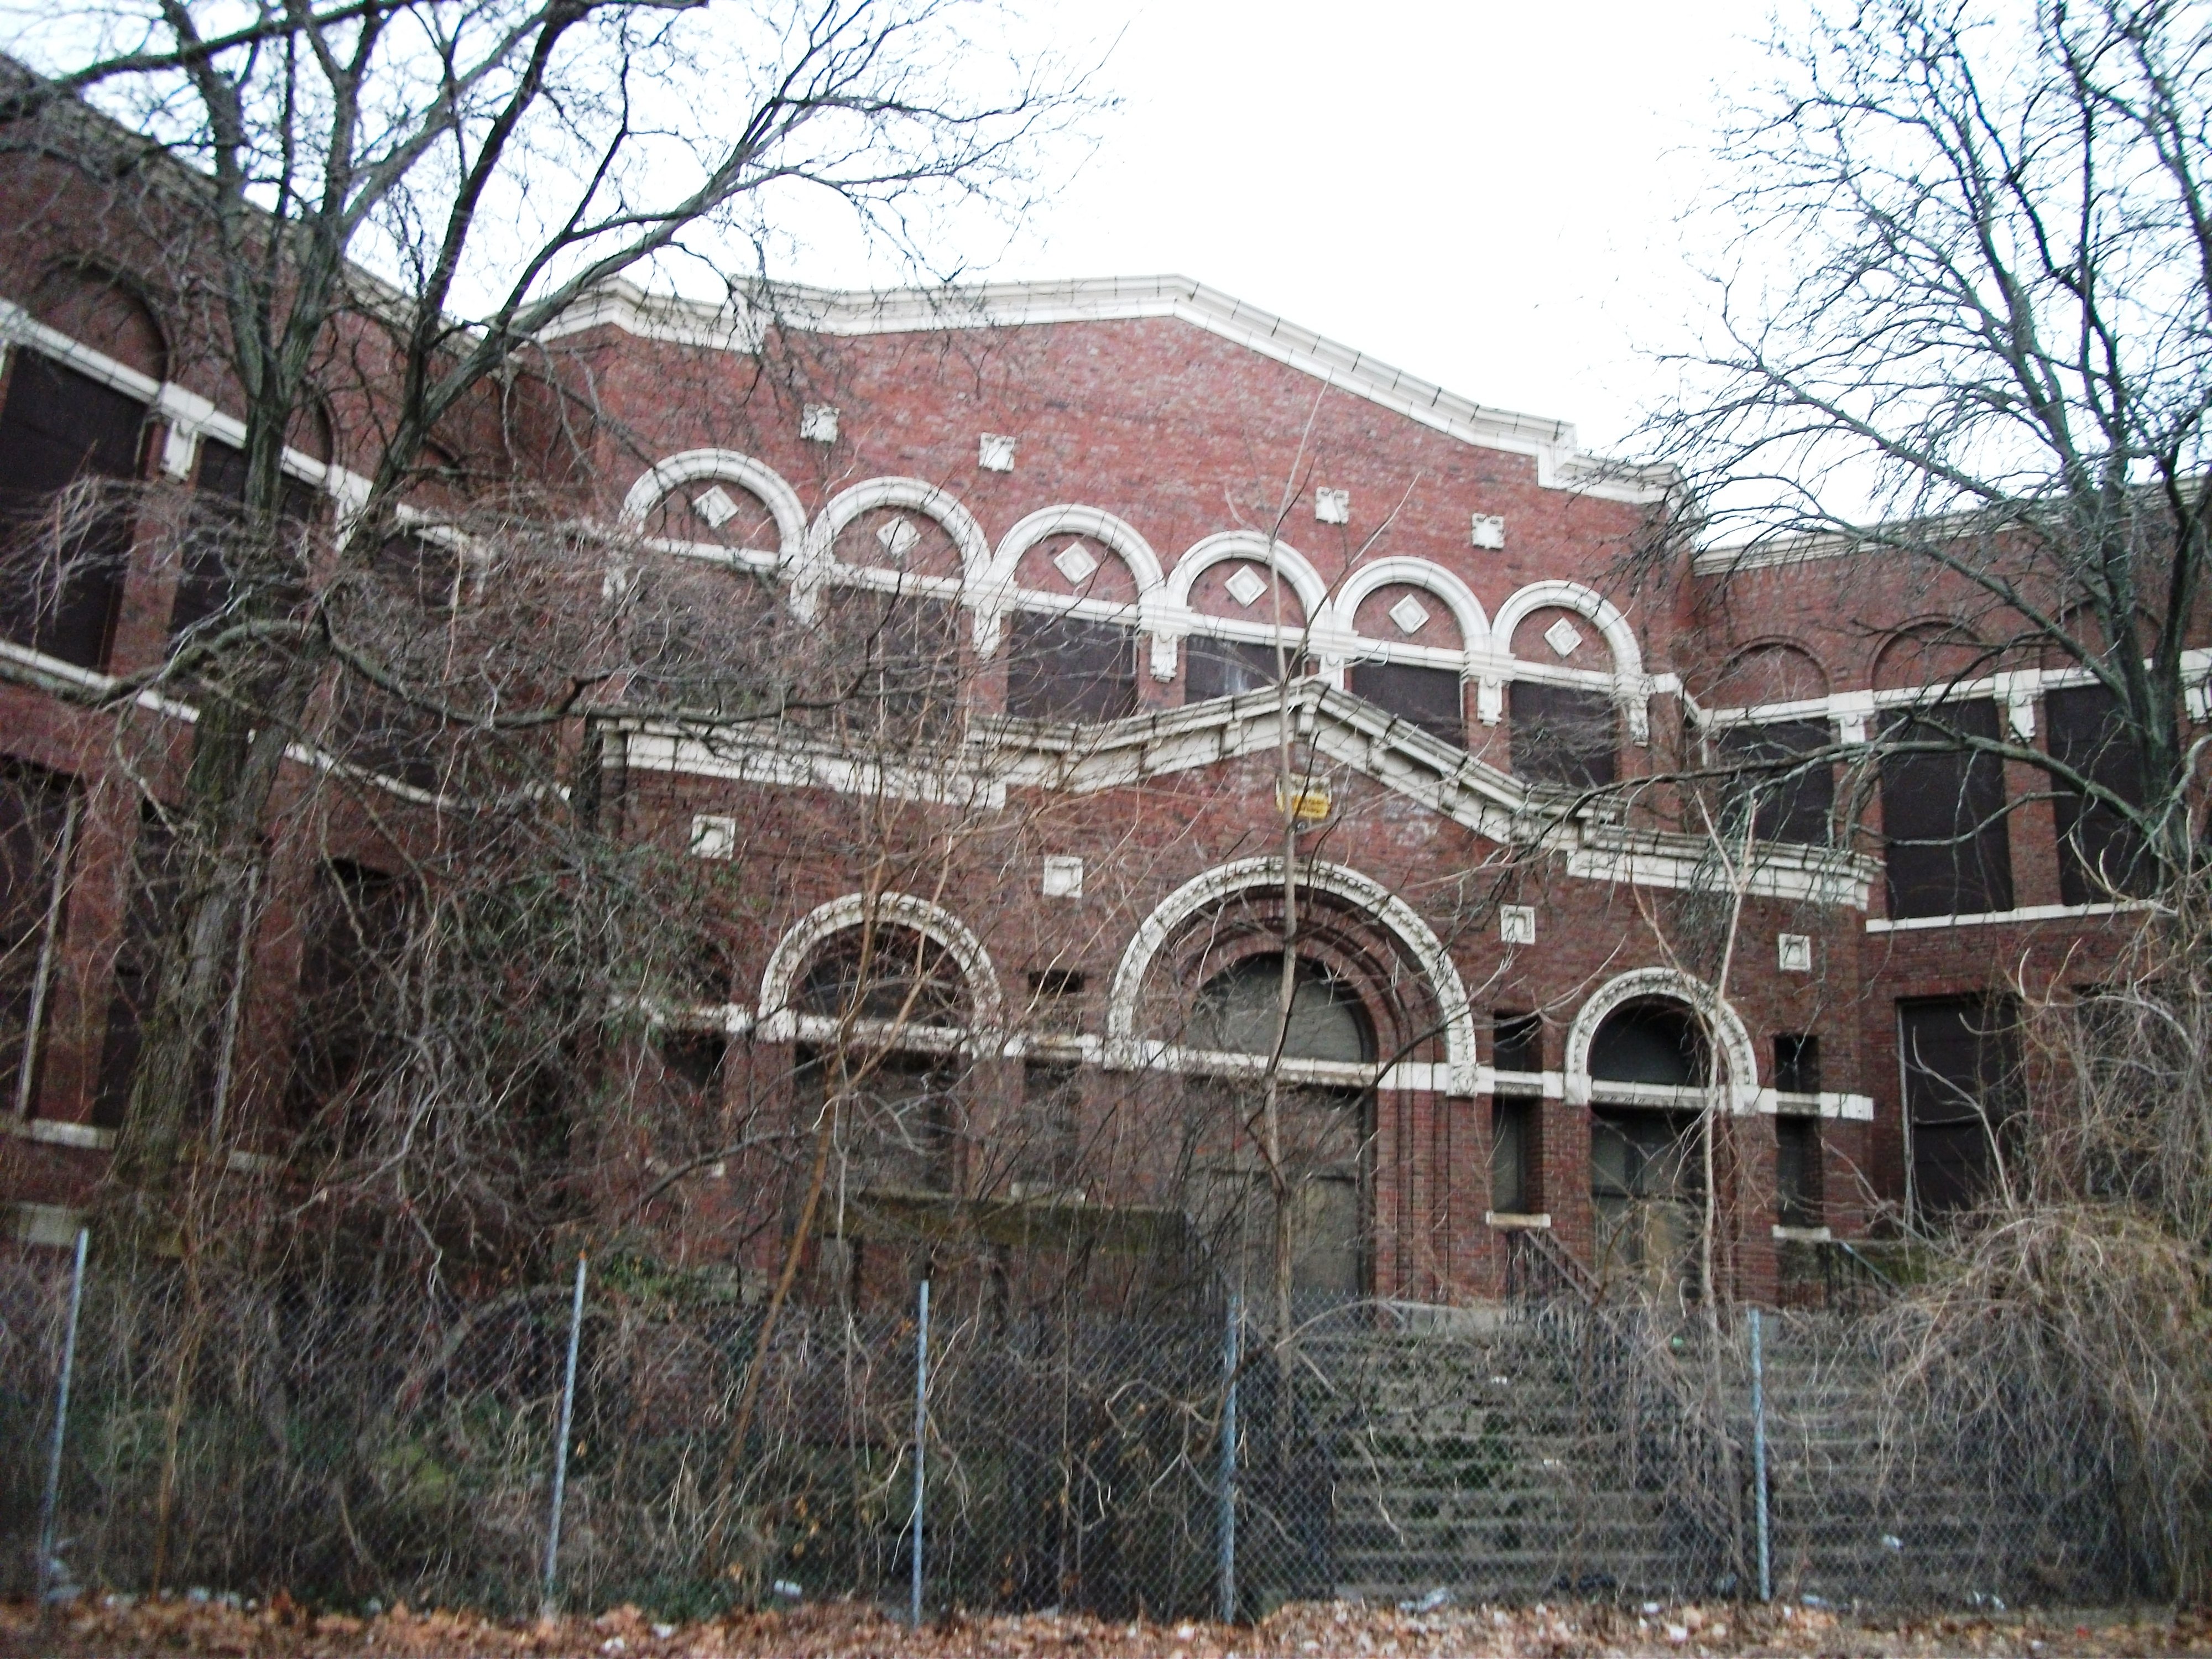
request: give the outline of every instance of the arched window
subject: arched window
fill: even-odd
[[[1703,1087],[1711,1079],[1710,1058],[1705,1036],[1691,1011],[1680,1004],[1660,999],[1646,999],[1628,1003],[1608,1016],[1592,1039],[1589,1070],[1593,1080],[1680,1087]]]
[[[1300,960],[1294,969],[1295,982],[1287,1029],[1281,1027],[1281,953],[1270,952],[1245,958],[1206,981],[1194,1006],[1188,1027],[1189,1047],[1216,1051],[1266,1055],[1274,1053],[1279,1029],[1283,1030],[1283,1058],[1371,1064],[1376,1053],[1374,1030],[1366,1012],[1352,989],[1316,963]]]
[[[833,1018],[848,1017],[872,1020],[900,1020],[913,1026],[962,1027],[969,1023],[970,997],[959,963],[942,944],[915,930],[882,927],[870,938],[853,928],[834,938],[805,971],[794,1000],[800,1013]]]

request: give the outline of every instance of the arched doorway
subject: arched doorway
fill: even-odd
[[[1219,1276],[1260,1306],[1273,1306],[1283,1271],[1299,1317],[1372,1293],[1406,1295],[1415,1236],[1430,1222],[1413,1211],[1433,1198],[1413,1186],[1409,1079],[1441,1091],[1473,1054],[1463,990],[1435,937],[1395,896],[1356,872],[1316,865],[1288,907],[1277,861],[1255,860],[1198,878],[1162,905],[1139,930],[1117,973],[1109,1019],[1109,1062],[1165,1073],[1153,1121],[1161,1143],[1176,1142],[1182,1167],[1161,1200],[1183,1212]]]
[[[1712,1081],[1711,1056],[1703,1024],[1686,1003],[1650,995],[1627,1001],[1606,1016],[1589,1042],[1589,1067],[1591,1093],[1590,1176],[1599,1274],[1609,1282],[1638,1282],[1655,1288],[1682,1282],[1694,1263],[1705,1194],[1704,1094]]]

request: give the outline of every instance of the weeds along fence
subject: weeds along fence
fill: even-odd
[[[1762,1585],[1758,1465],[1765,1466],[1765,1576],[1774,1595],[1886,1604],[2110,1597],[2148,1587],[2108,1473],[2080,1449],[2097,1438],[1987,1389],[1954,1412],[1905,1409],[1882,1383],[1893,1326],[1826,1316],[1766,1316],[1757,1413],[1746,1327],[1559,1300],[1480,1312],[1357,1305],[1316,1320],[1285,1349],[1247,1324],[1231,1370],[1222,1308],[1152,1322],[957,1305],[931,1328],[922,1579],[926,1609],[1072,1607],[1167,1617],[1343,1594],[1395,1600],[1755,1595]],[[58,1510],[60,1591],[168,1589],[534,1612],[541,1593],[570,1311],[567,1281],[460,1298],[374,1284],[319,1297],[198,1285],[183,1270],[88,1279]],[[905,1606],[914,1556],[915,1313],[787,1310],[763,1356],[760,1308],[595,1281],[585,1306],[555,1587],[572,1608],[635,1601],[669,1614],[848,1595]],[[67,1288],[67,1259],[42,1252],[0,1267],[0,1591],[27,1594]],[[743,1443],[732,1437],[754,1367],[758,1392]],[[1221,1441],[1233,1381],[1235,1443]]]

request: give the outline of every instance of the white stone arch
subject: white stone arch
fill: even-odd
[[[1639,645],[1623,612],[1595,590],[1571,580],[1547,580],[1531,583],[1516,591],[1503,603],[1491,628],[1491,647],[1499,658],[1510,658],[1512,635],[1521,621],[1537,609],[1555,606],[1582,614],[1596,627],[1612,654],[1614,674],[1640,680],[1644,672]]]
[[[641,476],[626,493],[622,515],[626,521],[642,522],[653,507],[681,484],[700,479],[712,479],[735,483],[757,497],[769,507],[778,531],[780,562],[788,564],[799,557],[806,540],[807,514],[798,494],[778,473],[761,461],[736,451],[702,447],[665,457]]]
[[[961,561],[963,588],[972,592],[981,586],[991,562],[991,549],[981,525],[958,500],[939,486],[913,477],[884,477],[859,483],[830,499],[808,528],[793,592],[793,609],[801,616],[811,616],[834,562],[834,543],[842,531],[865,513],[878,507],[900,507],[919,512],[936,521],[952,539]]]
[[[1534,611],[1545,607],[1567,608],[1584,617],[1597,628],[1612,656],[1615,700],[1626,712],[1632,741],[1640,747],[1650,744],[1649,686],[1634,631],[1619,609],[1594,589],[1571,580],[1548,580],[1528,584],[1510,595],[1500,608],[1492,627],[1491,650],[1498,662],[1510,662],[1512,636],[1520,622]],[[1480,691],[1481,719],[1493,724],[1499,715],[1504,678],[1486,669]]]
[[[1167,580],[1165,597],[1171,605],[1187,610],[1197,577],[1215,564],[1233,560],[1246,560],[1277,569],[1297,595],[1308,622],[1319,623],[1327,600],[1327,586],[1311,563],[1286,543],[1249,531],[1239,530],[1209,535],[1184,552]]]
[[[1579,1008],[1567,1032],[1563,1059],[1565,1094],[1568,1103],[1588,1106],[1593,1096],[1589,1060],[1594,1038],[1607,1018],[1627,1003],[1644,999],[1662,999],[1685,1004],[1701,1018],[1723,1052],[1727,1072],[1727,1097],[1729,1110],[1741,1114],[1754,1109],[1759,1088],[1756,1048],[1735,1009],[1699,979],[1668,968],[1648,968],[1625,972],[1601,986]]]
[[[1139,626],[1149,626],[1159,617],[1166,580],[1158,556],[1140,533],[1120,518],[1091,506],[1069,503],[1048,507],[1022,519],[1001,540],[980,584],[974,634],[978,652],[988,658],[995,651],[1004,612],[1013,607],[1014,580],[1022,556],[1041,542],[1057,534],[1076,535],[1097,541],[1119,556],[1130,569],[1137,587]]]
[[[801,975],[823,945],[837,934],[865,925],[871,903],[867,895],[853,893],[827,902],[795,923],[777,943],[763,973],[757,1012],[762,1036],[767,1041],[790,1041],[796,1034],[795,993]],[[900,926],[922,933],[944,948],[961,968],[975,1006],[975,1030],[995,1031],[1003,1025],[1004,1000],[1000,981],[987,951],[974,933],[947,909],[920,896],[891,891],[873,900],[878,926]]]
[[[1442,941],[1413,908],[1381,883],[1348,866],[1315,861],[1299,868],[1300,886],[1347,900],[1396,937],[1421,965],[1443,1016],[1451,1093],[1469,1097],[1477,1091],[1477,1073],[1474,1019],[1463,981]],[[1265,856],[1237,860],[1202,873],[1170,893],[1139,925],[1119,961],[1109,993],[1106,1022],[1108,1063],[1130,1068],[1143,1062],[1137,1017],[1143,984],[1158,953],[1184,921],[1205,909],[1244,890],[1283,885],[1283,862],[1279,857]]]
[[[1378,588],[1394,584],[1415,586],[1432,594],[1444,604],[1460,629],[1463,650],[1473,653],[1488,647],[1492,624],[1474,593],[1456,574],[1430,561],[1409,556],[1391,556],[1360,567],[1345,580],[1332,600],[1335,624],[1346,635],[1353,633],[1358,606]]]

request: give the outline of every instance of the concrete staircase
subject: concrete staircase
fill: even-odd
[[[1274,1514],[1254,1513],[1244,1527],[1303,1540],[1303,1595],[1320,1590],[1380,1601],[1411,1600],[1443,1588],[1458,1600],[1524,1600],[1565,1593],[1638,1599],[1749,1593],[1754,1571],[1748,1371],[1732,1348],[1719,1380],[1730,1448],[1698,1429],[1665,1364],[1634,1359],[1635,1341],[1577,1310],[1562,1317],[1498,1310],[1463,1311],[1437,1329],[1316,1335],[1301,1343],[1297,1378],[1301,1430],[1321,1472],[1304,1482],[1277,1483]],[[1844,1600],[1967,1601],[1974,1593],[2003,1594],[1988,1502],[1939,1468],[1917,1469],[1909,1486],[1880,1462],[1879,1405],[1873,1362],[1835,1328],[1819,1341],[1779,1339],[1769,1345],[1767,1378],[1771,1527],[1775,1593]],[[1252,1492],[1261,1509],[1270,1501],[1263,1481]]]

